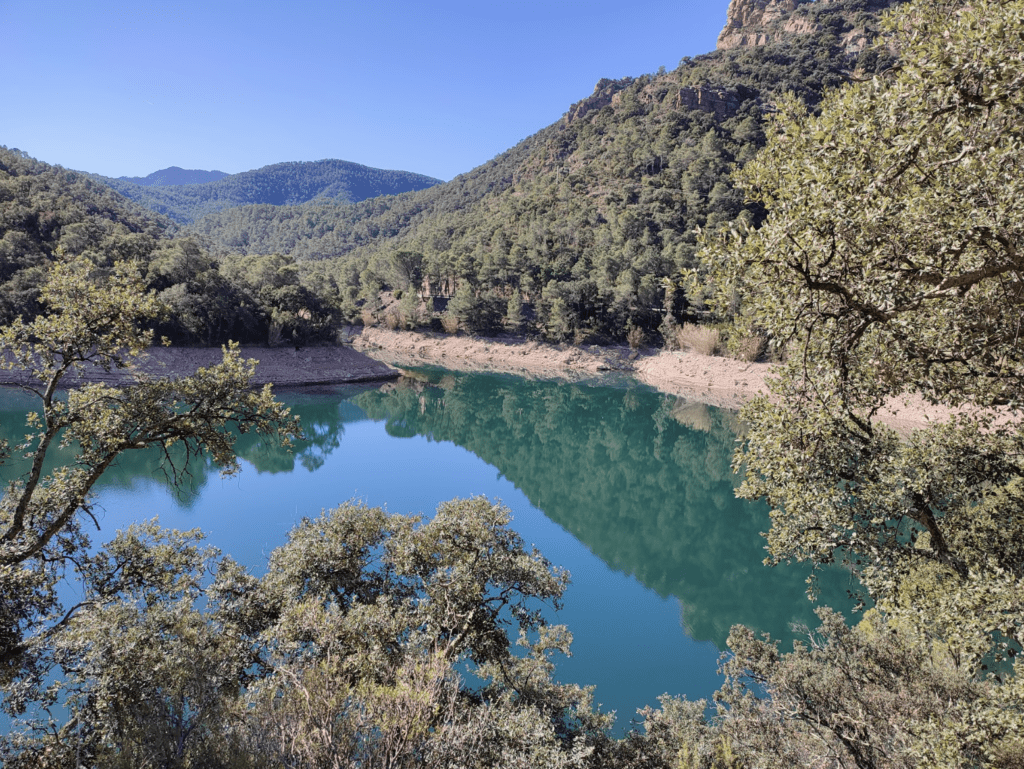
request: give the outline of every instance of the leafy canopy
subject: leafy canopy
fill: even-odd
[[[11,451],[22,456],[24,471],[8,483],[0,500],[0,578],[5,599],[0,608],[0,682],[33,670],[49,636],[61,630],[75,612],[120,590],[124,573],[116,571],[89,587],[81,604],[64,608],[55,589],[66,573],[88,573],[90,493],[97,480],[123,453],[152,447],[162,452],[166,471],[179,481],[184,459],[206,454],[228,474],[239,471],[231,429],[277,435],[286,443],[299,432],[298,425],[267,388],[256,392],[248,387],[256,362],[241,359],[237,347],[226,347],[222,363],[178,379],[144,377],[130,368],[153,338],[146,325],[163,309],[130,264],[120,263],[110,272],[102,271],[86,258],[80,258],[54,265],[40,297],[50,310],[27,323],[20,319],[0,331],[0,364],[28,375],[24,389],[38,398],[40,410],[29,417],[24,440],[0,456],[4,462]],[[130,383],[121,388],[101,383],[85,385],[60,396],[69,376],[87,367],[126,370]]]
[[[1004,656],[1016,656],[1024,639],[1024,514],[1020,489],[1024,468],[1024,347],[1019,336],[1024,315],[1024,137],[1020,129],[1024,107],[1024,2],[911,3],[887,21],[888,40],[901,59],[891,72],[830,94],[817,117],[793,100],[782,100],[764,151],[738,174],[749,195],[770,212],[764,226],[709,242],[705,257],[717,264],[725,301],[738,290],[743,300],[739,324],[768,335],[787,358],[769,395],[750,404],[744,414],[751,427],[735,462],[747,472],[740,494],[771,503],[770,560],[804,559],[823,564],[846,556],[893,626],[926,638],[964,670],[977,674]],[[1002,688],[1002,716],[975,710],[957,740],[997,743],[1024,724],[1024,707],[1018,687]],[[954,410],[949,418],[902,437],[876,419],[882,411],[916,396]]]

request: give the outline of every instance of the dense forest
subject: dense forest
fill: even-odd
[[[314,162],[279,163],[255,170],[229,175],[218,172],[191,172],[170,168],[141,179],[95,177],[128,198],[178,223],[190,223],[208,214],[240,206],[260,204],[292,205],[313,201],[357,202],[365,199],[423,189],[439,184],[440,180],[409,172],[378,169],[340,160],[323,160]],[[196,174],[213,175],[200,182],[183,180],[203,177]]]
[[[54,262],[85,256],[104,269],[111,270],[119,263],[135,263],[145,274],[147,287],[156,291],[165,308],[155,325],[159,334],[178,343],[215,345],[229,341],[271,343],[285,339],[298,343],[327,336],[335,316],[332,286],[313,286],[301,281],[291,256],[231,256],[217,260],[191,238],[168,236],[172,223],[115,193],[110,187],[82,174],[39,162],[15,150],[0,148],[0,321],[5,324],[19,317],[30,319],[40,312],[39,293]]]
[[[203,183],[217,181],[229,175],[225,172],[188,169],[182,169],[175,166],[154,172],[144,177],[118,177],[117,181],[126,182],[143,186],[163,186],[201,184]]]

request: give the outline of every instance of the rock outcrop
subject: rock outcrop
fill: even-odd
[[[726,24],[719,36],[717,43],[717,50],[728,50],[745,47],[754,47],[782,41],[787,37],[822,32],[822,26],[816,22],[809,6],[813,5],[815,10],[834,4],[834,0],[732,0],[728,9]],[[857,54],[865,48],[871,36],[868,31],[850,19],[846,29],[841,33],[840,40],[847,54]],[[877,9],[891,4],[888,0],[870,0],[864,5]]]
[[[590,113],[612,104],[614,95],[632,83],[633,78],[628,77],[620,80],[613,80],[606,78],[599,80],[591,96],[573,104],[565,115],[564,121],[566,126]]]
[[[676,104],[677,108],[684,109],[697,110],[712,114],[721,121],[736,114],[742,106],[743,101],[751,97],[753,93],[748,93],[746,89],[739,90],[717,88],[705,85],[694,87],[687,86],[680,88],[677,97]]]

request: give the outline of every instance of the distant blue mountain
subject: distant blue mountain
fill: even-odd
[[[210,213],[252,204],[296,205],[313,200],[352,203],[384,195],[394,195],[442,184],[441,180],[410,172],[378,169],[336,159],[312,162],[286,162],[231,175],[216,171],[190,171],[174,167],[159,171],[144,178],[113,178],[91,175],[96,179],[137,203],[182,224],[191,223]]]
[[[163,186],[201,184],[216,181],[230,175],[222,171],[188,170],[173,166],[152,173],[145,177],[119,177],[119,181],[124,181],[143,186]]]

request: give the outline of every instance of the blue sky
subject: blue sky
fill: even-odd
[[[570,104],[590,94],[597,81],[675,68],[682,57],[711,51],[725,20],[728,0],[538,1],[504,2],[500,0],[413,2],[409,0],[310,2],[222,2],[115,2],[107,0],[3,0],[0,4],[0,28],[4,29],[4,96],[0,116],[0,145],[18,148],[43,161],[110,176],[143,175],[172,165],[234,173],[278,162],[338,158],[377,167],[415,171],[447,180],[484,162],[561,117]]]

